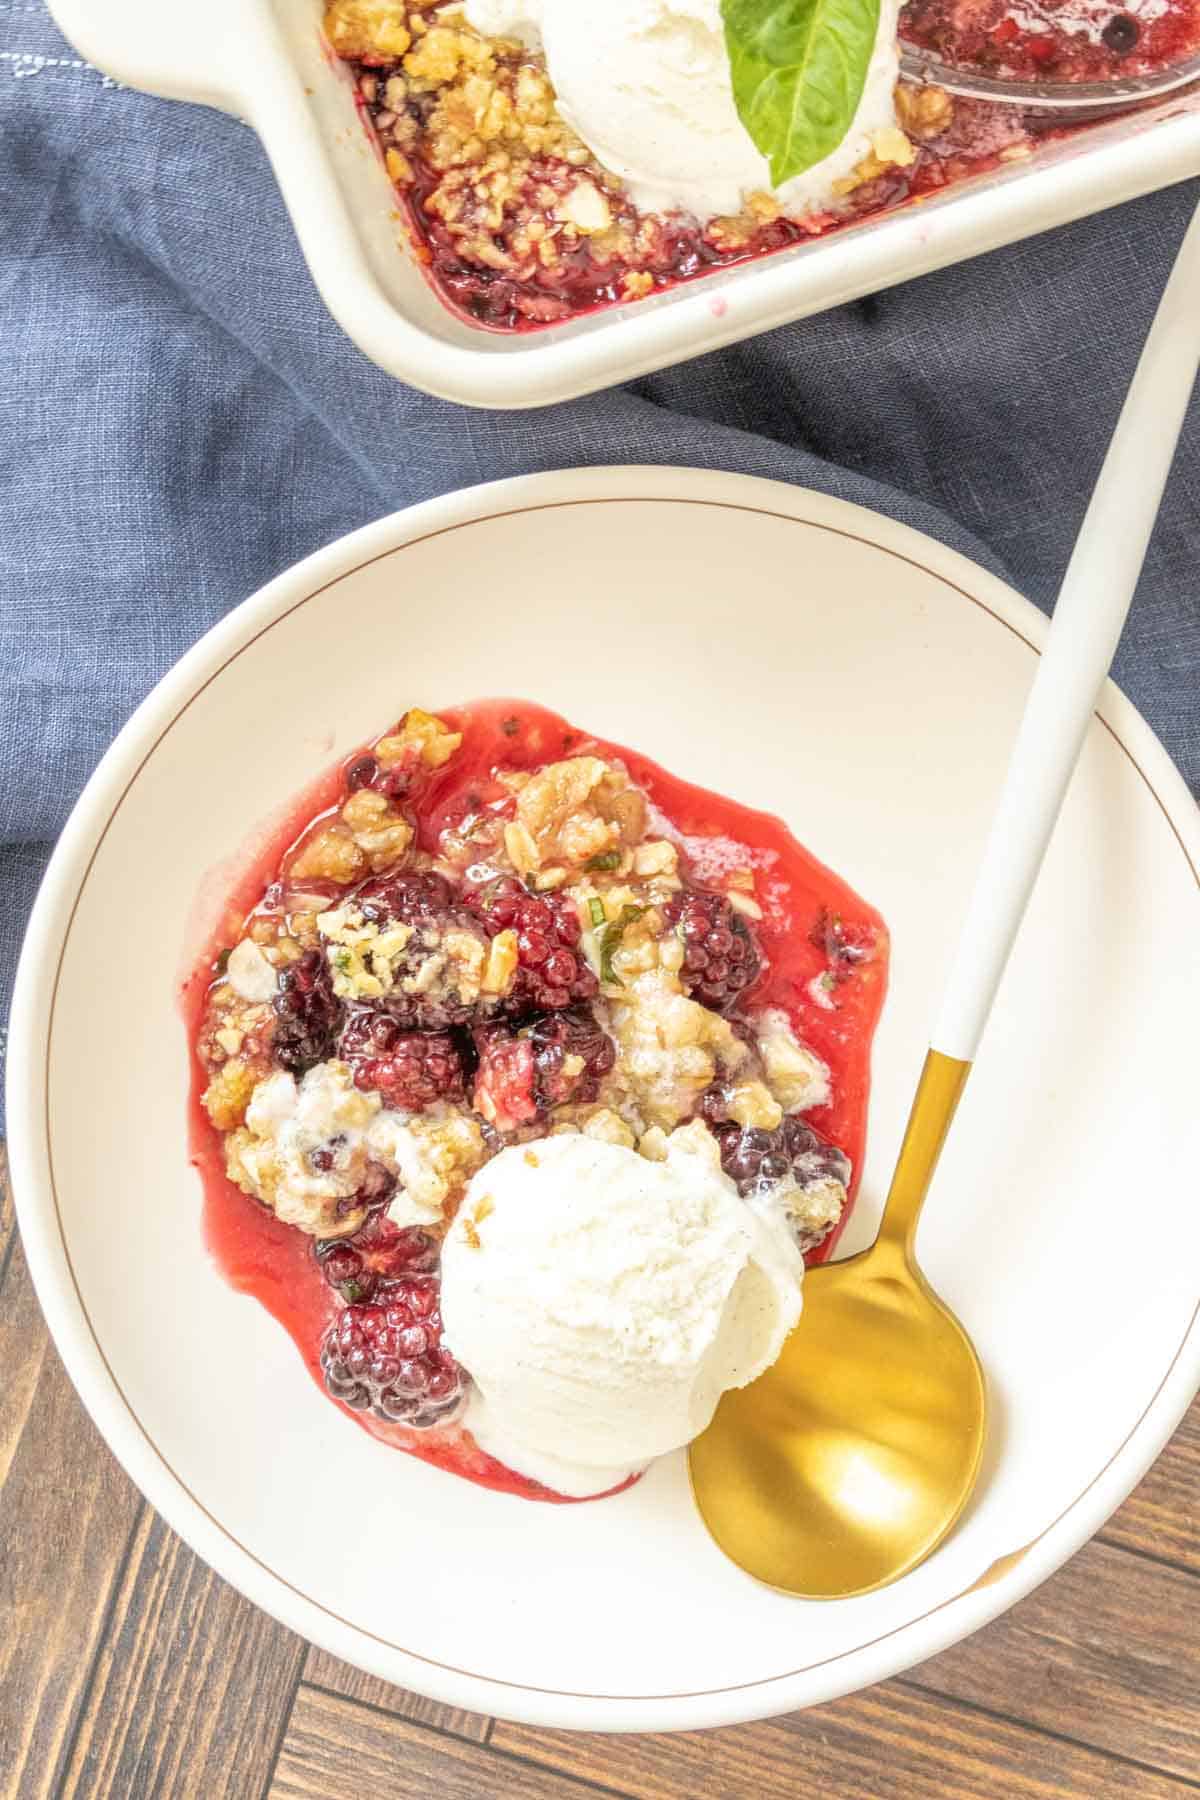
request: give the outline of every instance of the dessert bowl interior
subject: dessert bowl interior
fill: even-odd
[[[49,0],[60,26],[81,52],[120,81],[171,97],[215,104],[247,120],[263,139],[317,285],[336,320],[363,351],[383,368],[416,387],[467,404],[515,409],[570,398],[714,349],[1200,172],[1200,88],[1103,123],[935,196],[813,241],[666,290],[644,299],[518,334],[489,331],[452,312],[434,292],[414,250],[381,161],[356,112],[351,80],[321,38],[322,0],[209,0],[202,34],[185,13],[145,0]]]
[[[457,494],[373,525],[296,566],[214,629],[157,688],[109,753],[70,820],[39,900],[22,964],[11,1037],[10,1128],[17,1208],[41,1300],[73,1378],[113,1449],[161,1512],[225,1577],[300,1633],[386,1678],[463,1707],[554,1725],[641,1730],[721,1724],[820,1701],[913,1664],[1002,1610],[1077,1548],[1129,1490],[1168,1437],[1200,1378],[1200,1211],[1195,1204],[1194,1022],[1200,1002],[1197,960],[1169,956],[1200,924],[1200,829],[1186,788],[1133,708],[1111,687],[1096,721],[921,1231],[922,1263],[976,1340],[990,1380],[993,1414],[984,1475],[964,1522],[928,1563],[888,1589],[847,1602],[806,1603],[761,1587],[723,1559],[700,1526],[680,1452],[613,1500],[553,1508],[482,1490],[384,1447],[326,1402],[272,1317],[224,1284],[205,1252],[186,1128],[189,1067],[178,985],[242,858],[299,789],[405,708],[506,693],[535,699],[701,783],[773,812],[882,911],[893,936],[892,986],[879,1033],[864,1184],[842,1251],[870,1240],[957,921],[1043,630],[1041,615],[1000,583],[916,533],[845,504],[771,483],[677,470],[615,469],[543,476]]]

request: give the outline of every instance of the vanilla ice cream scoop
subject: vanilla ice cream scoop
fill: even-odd
[[[608,0],[596,7],[575,0],[465,0],[464,13],[477,30],[542,45],[561,113],[603,166],[624,182],[635,204],[645,212],[687,211],[700,220],[738,212],[747,194],[773,190],[786,211],[798,216],[829,204],[837,183],[870,154],[876,134],[896,127],[894,90],[898,74],[897,24],[900,0],[883,0],[878,33],[861,100],[845,138],[831,155],[774,191],[767,163],[742,125],[734,99],[719,0]]]
[[[723,1391],[747,1384],[773,1363],[800,1313],[803,1261],[783,1220],[742,1200],[721,1170],[712,1136],[698,1123],[673,1134],[665,1162],[652,1162],[632,1150],[571,1133],[505,1149],[473,1177],[441,1254],[444,1341],[476,1384],[465,1422],[482,1448],[513,1468],[565,1494],[602,1493],[661,1454],[689,1443],[708,1424]]]

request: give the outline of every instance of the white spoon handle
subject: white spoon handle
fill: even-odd
[[[965,1063],[973,1060],[1130,607],[1200,363],[1200,211],[1188,229],[1136,371],[1065,576],[1016,741],[932,1038],[932,1048]]]

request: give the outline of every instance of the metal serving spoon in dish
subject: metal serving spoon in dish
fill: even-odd
[[[805,1276],[803,1312],[777,1363],[752,1385],[724,1395],[711,1425],[690,1447],[691,1480],[700,1513],[719,1546],[745,1570],[777,1588],[814,1598],[852,1596],[886,1585],[922,1561],[950,1531],[974,1489],[983,1449],[987,1408],[984,1375],[968,1334],[924,1279],[915,1256],[915,1238],[920,1212],[1129,609],[1200,363],[1200,212],[1184,240],[1136,372],[1068,568],[1020,727],[874,1245],[856,1256],[814,1268]]]
[[[1028,82],[976,74],[943,62],[917,46],[901,39],[900,71],[910,79],[938,86],[957,96],[1017,106],[1033,114],[1074,113],[1081,119],[1160,98],[1200,80],[1200,55],[1155,73],[1100,82]]]

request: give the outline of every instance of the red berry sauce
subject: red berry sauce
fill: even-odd
[[[431,777],[417,818],[420,847],[435,852],[441,833],[509,797],[494,770],[533,770],[565,756],[588,753],[619,760],[684,843],[692,879],[715,889],[731,867],[753,867],[764,918],[752,926],[763,964],[742,998],[750,1011],[776,1006],[787,1014],[797,1035],[829,1065],[833,1102],[805,1113],[804,1120],[849,1156],[855,1170],[843,1219],[807,1261],[822,1261],[831,1253],[850,1213],[863,1156],[872,1038],[886,990],[888,942],[883,920],[841,880],[799,845],[780,820],[686,782],[633,751],[589,737],[544,708],[511,699],[445,710],[438,715],[464,739],[448,766]],[[189,1121],[190,1157],[204,1188],[204,1237],[217,1266],[231,1286],[258,1299],[287,1330],[322,1390],[321,1348],[327,1332],[346,1302],[330,1278],[354,1279],[358,1270],[336,1266],[327,1278],[309,1237],[283,1223],[227,1180],[221,1139],[200,1103],[207,1077],[194,1048],[216,957],[273,880],[282,855],[346,787],[345,762],[310,787],[266,846],[259,846],[232,891],[222,922],[181,988],[181,1005],[193,1057]],[[530,1499],[572,1503],[485,1455],[461,1426],[424,1432],[331,1399],[379,1440],[481,1485]],[[366,1249],[367,1265],[397,1254],[389,1241]],[[416,1241],[403,1255],[421,1252]]]
[[[1036,82],[1102,82],[1152,74],[1175,66],[1200,52],[1200,9],[1195,0],[1138,0],[1127,9],[1116,0],[909,0],[901,18],[901,35],[956,68],[995,77]]]

